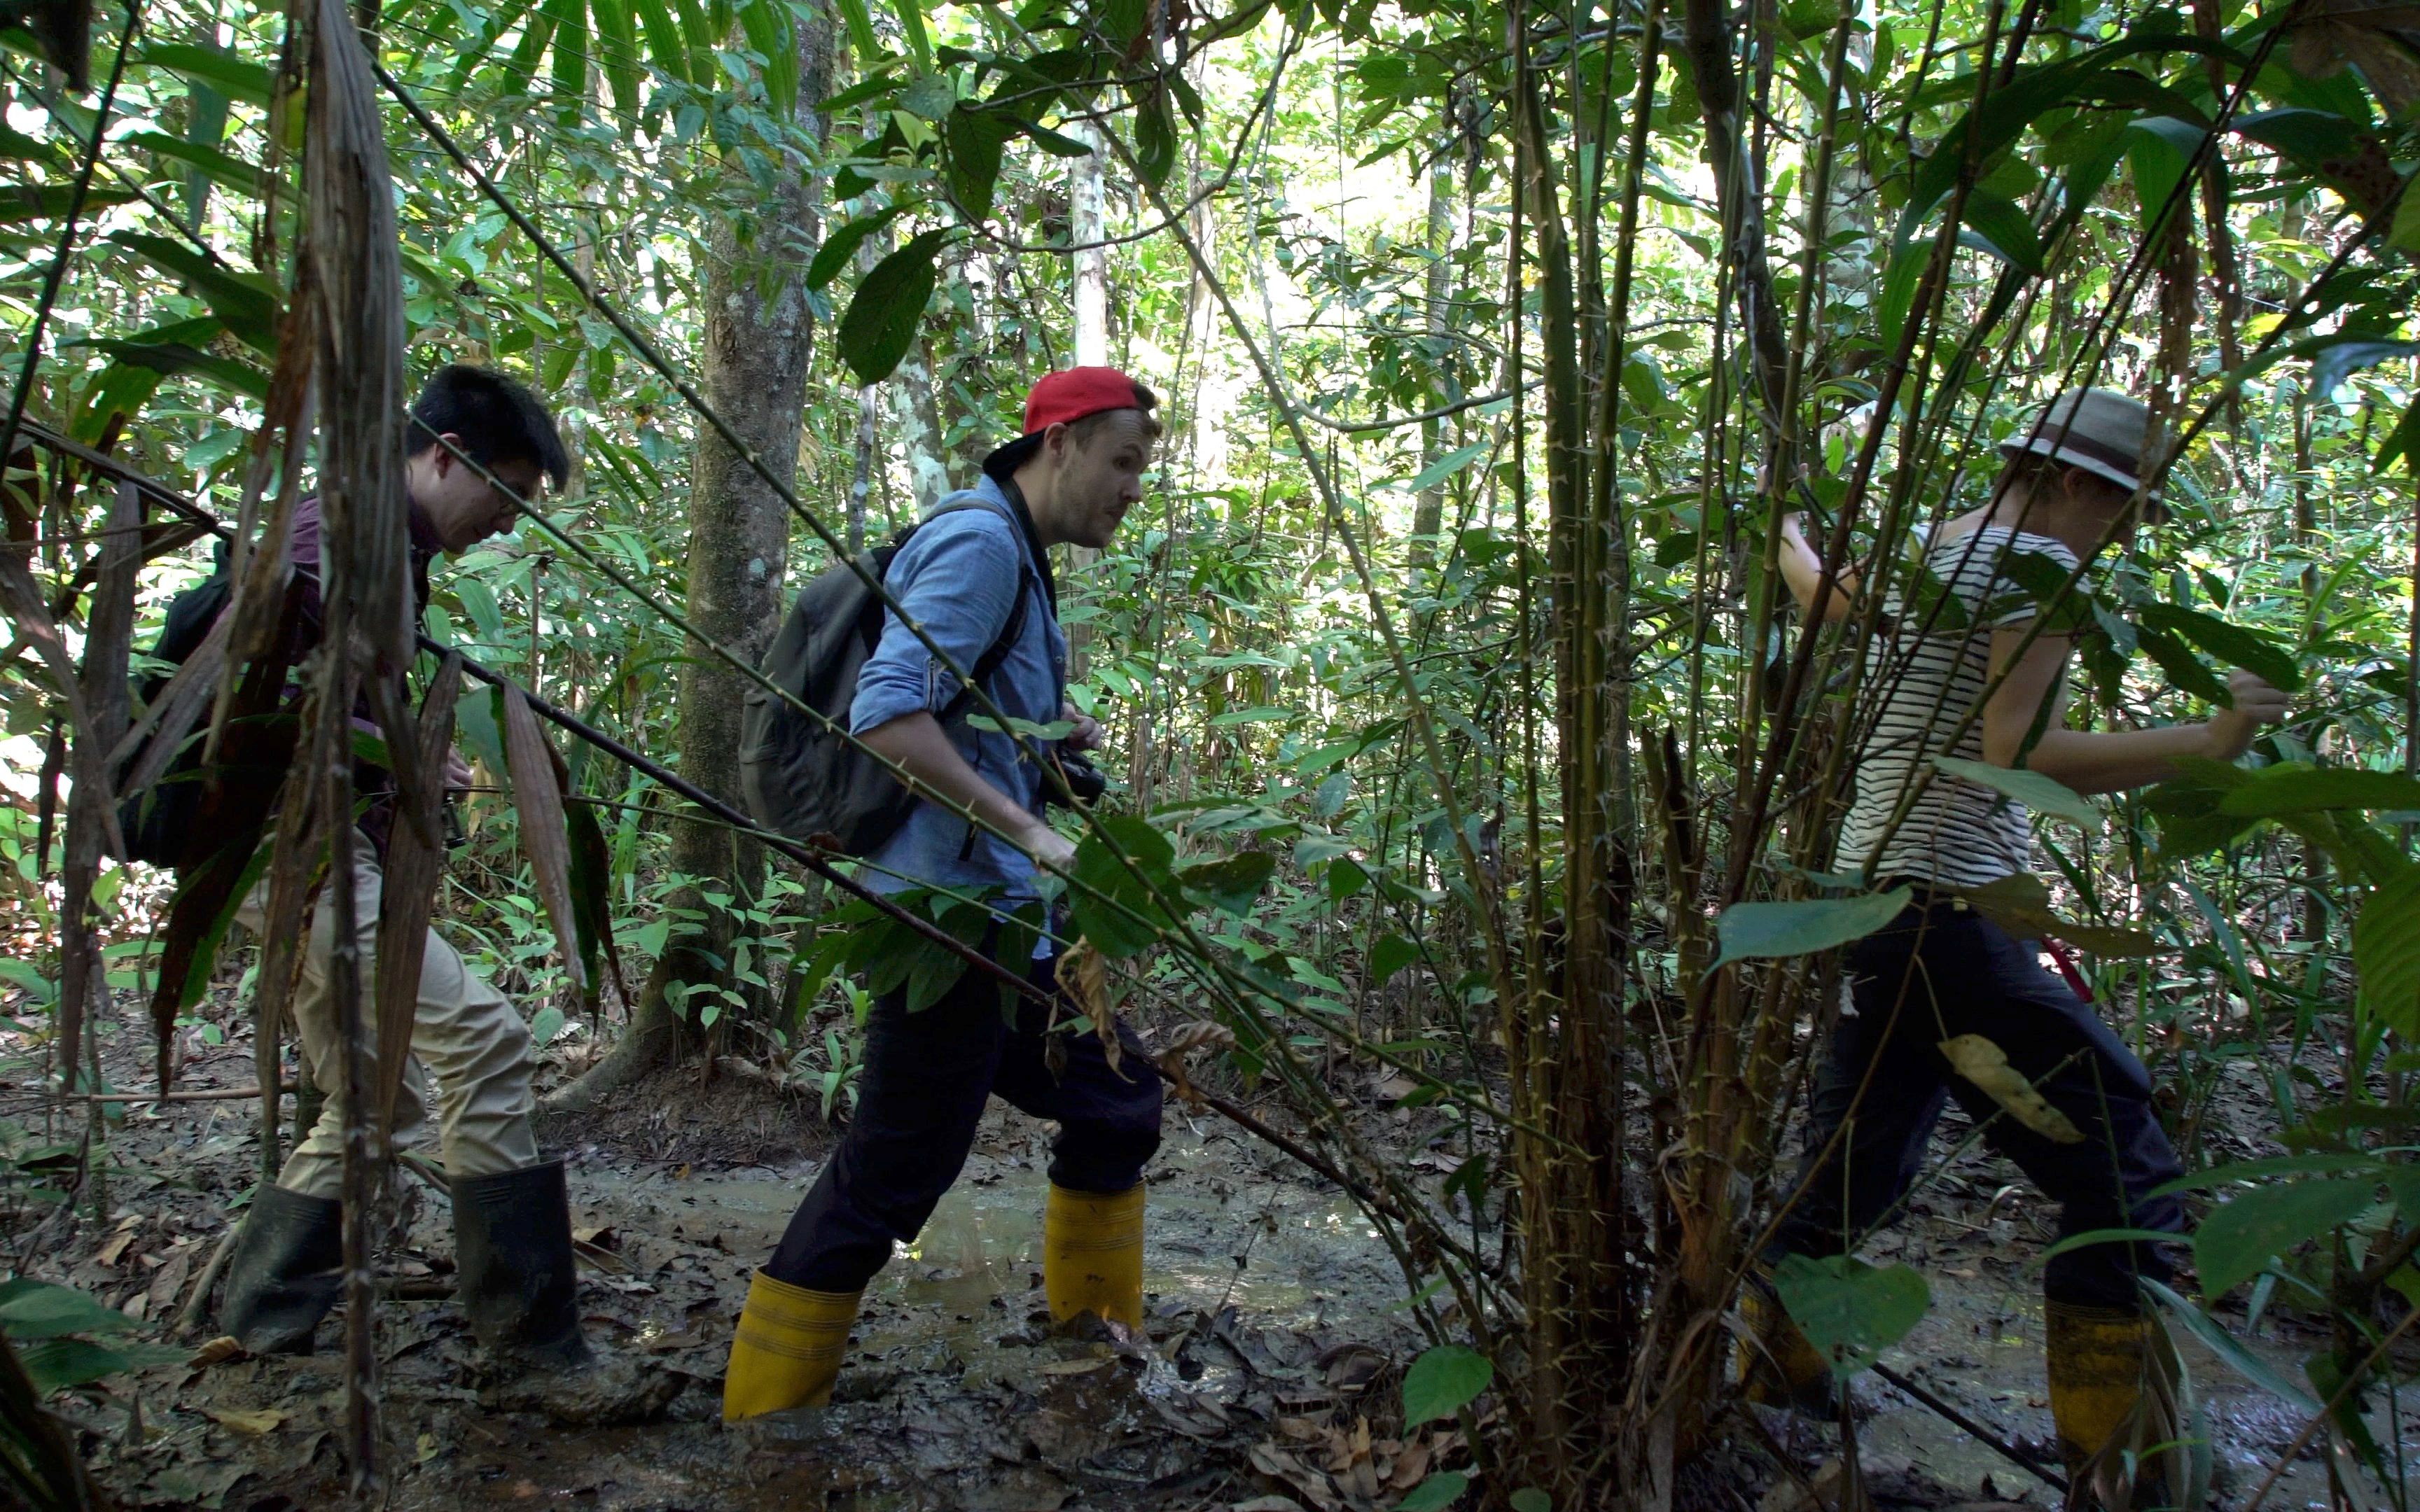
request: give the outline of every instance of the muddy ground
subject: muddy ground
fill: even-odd
[[[1391,1441],[1400,1372],[1419,1348],[1392,1257],[1343,1195],[1217,1118],[1171,1104],[1167,1145],[1149,1171],[1148,1343],[1052,1335],[1042,1303],[1037,1253],[1048,1130],[996,1104],[957,1189],[870,1290],[834,1406],[726,1429],[718,1413],[723,1356],[752,1267],[768,1252],[832,1138],[811,1103],[738,1077],[701,1086],[693,1071],[629,1088],[593,1115],[545,1125],[542,1141],[567,1158],[576,1231],[590,1243],[582,1311],[597,1344],[645,1357],[684,1382],[665,1420],[641,1427],[566,1431],[483,1403],[479,1365],[446,1293],[451,1223],[442,1193],[408,1180],[406,1242],[387,1266],[396,1296],[381,1306],[385,1461],[393,1507],[798,1508],[1053,1512],[1060,1508],[1332,1510],[1388,1505],[1431,1469],[1469,1464],[1459,1437],[1432,1430]],[[281,1509],[342,1505],[340,1318],[321,1326],[318,1355],[159,1367],[59,1401],[112,1488],[132,1506]],[[2055,1217],[2003,1162],[1961,1154],[1869,1257],[1915,1264],[1932,1285],[1933,1311],[1885,1361],[2040,1461],[2055,1461],[2041,1365],[2037,1257]],[[172,1324],[259,1165],[252,1101],[127,1106],[108,1133],[108,1218],[23,1209],[6,1247],[23,1273],[76,1285],[145,1320],[141,1336],[178,1341]],[[2057,1505],[2041,1481],[1869,1374],[1858,1381],[1860,1453],[1881,1506]],[[2185,1355],[2215,1431],[2219,1506],[2239,1506],[2301,1427],[2301,1417],[2188,1341]],[[1784,1512],[1804,1499],[1747,1432],[1687,1499],[1699,1506]],[[1370,1127],[1435,1182],[1459,1160],[1426,1144],[1441,1126],[1371,1099]],[[1808,1473],[1838,1452],[1838,1429],[1756,1410],[1764,1441]],[[191,1059],[181,1087],[249,1086],[252,1050],[240,1035]],[[2268,1319],[2256,1348],[2293,1379],[2319,1335],[2287,1315]],[[2309,1456],[2290,1466],[2267,1505],[2325,1506],[2321,1467]],[[120,1025],[109,1048],[121,1086],[143,1085],[133,1031]]]

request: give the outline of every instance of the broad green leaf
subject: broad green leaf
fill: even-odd
[[[1078,846],[1072,873],[1075,885],[1070,904],[1079,933],[1112,959],[1137,954],[1156,941],[1158,928],[1169,926],[1167,915],[1098,832],[1088,832]],[[1101,817],[1099,825],[1145,876],[1163,887],[1173,885],[1169,872],[1174,852],[1168,839],[1146,822],[1131,816]]]
[[[773,0],[739,0],[737,18],[751,48],[766,59],[764,77],[768,97],[776,113],[786,117],[794,110],[799,85],[798,62],[792,20],[787,7]]]
[[[133,132],[121,139],[128,146],[141,147],[195,168],[218,184],[249,193],[258,187],[258,168],[216,147],[155,131]]]
[[[1514,1512],[1554,1512],[1554,1504],[1551,1496],[1545,1491],[1534,1487],[1526,1487],[1514,1491],[1509,1500]]]
[[[86,1384],[124,1371],[189,1359],[188,1351],[147,1345],[123,1343],[106,1347],[79,1338],[57,1337],[36,1340],[16,1351],[38,1396],[44,1396],[61,1389]]]
[[[562,120],[567,125],[575,123],[587,103],[589,67],[588,17],[586,0],[542,0],[541,8],[551,23],[551,84]]]
[[[0,1288],[0,1330],[12,1339],[42,1339],[69,1334],[125,1332],[136,1326],[134,1320],[76,1288],[20,1277]]]
[[[267,398],[271,376],[243,363],[178,343],[146,343],[131,341],[98,340],[81,344],[110,354],[121,363],[164,376],[191,373],[208,378],[229,392],[258,399]]]
[[[134,232],[116,232],[108,240],[189,285],[236,337],[261,353],[274,355],[278,298],[273,286],[258,275],[217,265],[198,251],[167,238]]]
[[[894,204],[874,213],[852,220],[832,232],[818,250],[806,273],[806,285],[816,290],[826,286],[848,263],[867,238],[879,231],[903,213],[918,207],[919,202],[908,201]]]
[[[1493,442],[1479,442],[1451,451],[1427,466],[1402,486],[1404,491],[1416,493],[1435,486],[1488,453],[1492,448]]]
[[[2322,1178],[2260,1187],[2237,1195],[2211,1211],[2194,1237],[2195,1255],[2205,1299],[2213,1302],[2305,1240],[2320,1236],[2367,1211],[2374,1201],[2374,1183],[2366,1180]]]
[[[2217,677],[2180,639],[2147,620],[2137,627],[2137,648],[2149,658],[2178,689],[2222,707],[2231,706],[2231,697],[2224,681]]]
[[[955,85],[951,76],[927,72],[912,79],[898,96],[899,108],[921,118],[938,123],[955,110],[959,103]]]
[[[2324,810],[2389,810],[2420,809],[2420,782],[2400,774],[2349,767],[2314,767],[2300,764],[2282,764],[2250,774],[2250,779],[2227,792],[2217,804],[2223,813],[2249,818],[2269,817]]]
[[[42,185],[23,184],[0,186],[0,224],[14,224],[31,221],[49,221],[63,218],[70,208],[74,191],[72,183],[55,182]],[[136,202],[140,197],[134,191],[95,187],[88,188],[82,200],[83,213],[88,216],[95,210]]]
[[[1431,1473],[1396,1504],[1397,1512],[1439,1512],[1450,1506],[1467,1491],[1469,1485],[1467,1476],[1458,1472],[1439,1471]]]
[[[659,70],[673,81],[689,82],[690,58],[686,41],[677,22],[664,0],[631,0],[633,14],[646,39],[646,59]]]
[[[1979,761],[1945,756],[1932,758],[1932,764],[1947,777],[1990,788],[2024,805],[2030,812],[2068,819],[2091,831],[2100,828],[2102,815],[2088,800],[2050,778],[2029,769],[2004,767]]]
[[[923,6],[927,0],[894,0],[892,8],[919,68],[929,69],[934,66],[933,51],[923,15]]]
[[[1252,905],[1274,875],[1277,860],[1274,854],[1264,851],[1246,851],[1225,857],[1191,864],[1176,872],[1177,878],[1188,893],[1207,901],[1210,904],[1238,918],[1249,917]]]
[[[1494,1381],[1494,1365],[1486,1356],[1462,1345],[1435,1345],[1420,1354],[1407,1370],[1403,1384],[1405,1430],[1433,1420],[1451,1417],[1487,1390]]]
[[[559,1008],[551,1004],[539,1010],[531,1021],[530,1033],[533,1042],[541,1047],[550,1044],[565,1031],[566,1017]]]
[[[948,179],[958,207],[969,219],[979,222],[990,216],[1005,142],[1014,128],[1008,116],[964,105],[948,113],[943,123],[948,154]]]
[[[837,336],[844,358],[863,385],[880,382],[895,370],[920,331],[938,277],[934,257],[950,234],[947,230],[925,231],[881,260],[861,283],[839,326]]]
[[[2017,204],[2005,196],[1978,191],[1970,193],[1965,208],[1965,222],[1973,235],[1981,239],[1985,249],[2022,271],[2038,276],[2043,271],[2041,244],[2028,216]]]
[[[834,0],[835,7],[843,20],[853,48],[860,61],[870,64],[881,58],[883,51],[876,33],[864,0]]]
[[[2282,689],[2291,692],[2299,687],[2303,677],[2290,651],[2267,637],[2195,609],[2155,601],[2142,605],[2137,613],[2143,623],[2173,633],[2225,664],[2252,671]]]
[[[1881,1350],[1899,1342],[1922,1319],[1930,1306],[1930,1291],[1921,1275],[1903,1263],[1878,1268],[1848,1256],[1815,1257],[1791,1254],[1775,1267],[1773,1285],[1784,1307],[1818,1352],[1831,1362],[1835,1374],[1843,1381],[1870,1365]]]
[[[1716,922],[1722,951],[1714,965],[1717,967],[1738,960],[1787,958],[1817,952],[1869,935],[1891,921],[1908,904],[1912,891],[1903,886],[1886,892],[1843,898],[1736,903],[1727,908]]]
[[[1371,948],[1367,966],[1367,980],[1372,987],[1382,985],[1419,957],[1419,947],[1403,935],[1390,933],[1379,938]]]
[[[1092,155],[1094,149],[1089,144],[1044,127],[1031,120],[1018,117],[1016,125],[1048,155],[1063,159],[1082,158]]]
[[[271,102],[274,74],[270,68],[214,48],[186,43],[148,41],[144,44],[139,60],[188,77],[202,79],[229,98],[265,108]]]
[[[594,23],[598,63],[611,89],[616,110],[628,116],[636,116],[642,106],[641,55],[633,14],[628,0],[588,0]]]
[[[2379,1017],[2408,1042],[2420,1041],[2420,867],[2412,867],[2371,891],[2353,925],[2352,949],[2362,996]]]

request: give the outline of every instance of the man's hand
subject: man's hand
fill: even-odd
[[[473,784],[473,774],[471,767],[458,751],[449,750],[444,774],[444,785],[448,792],[460,792],[469,790]]]
[[[1045,865],[1064,872],[1071,871],[1075,862],[1076,847],[1073,842],[1047,825],[1037,822],[1019,833],[1016,841],[1020,848]]]
[[[1082,713],[1070,702],[1063,702],[1062,719],[1073,723],[1074,729],[1063,740],[1069,749],[1081,752],[1100,748],[1103,733],[1102,726],[1097,720]]]
[[[2288,715],[2288,697],[2285,692],[2251,671],[2237,669],[2230,676],[2229,687],[2233,705],[2213,715],[2206,725],[2211,758],[2226,763],[2242,756],[2263,727],[2282,723]]]

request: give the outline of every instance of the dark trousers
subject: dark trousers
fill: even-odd
[[[1926,903],[1920,902],[1846,952],[1856,1014],[1840,1019],[1810,1103],[1805,1164],[1774,1251],[1819,1256],[1842,1254],[1889,1213],[1916,1178],[1934,1122],[1951,1094],[1985,1130],[1986,1142],[2062,1207],[2060,1235],[2120,1227],[2179,1233],[2185,1215],[2176,1196],[2149,1196],[2150,1190],[2181,1174],[2181,1166],[2153,1111],[2148,1071],[2086,1003],[2039,964],[2033,943],[2018,941],[1978,914],[1944,901]],[[2173,1273],[2157,1243],[2103,1242],[2063,1253],[2047,1265],[2043,1290],[2051,1301],[2091,1306],[2138,1307],[2137,1274],[2166,1280]],[[2081,1143],[2062,1144],[2023,1126],[1987,1093],[1953,1072],[1937,1044],[1967,1033],[1986,1037],[2085,1136]]]
[[[793,1218],[765,1272],[777,1280],[817,1290],[845,1292],[861,1288],[890,1258],[894,1242],[912,1242],[963,1166],[988,1098],[995,1093],[1032,1116],[1059,1122],[1048,1176],[1056,1186],[1110,1196],[1133,1189],[1160,1141],[1161,1081],[1140,1041],[1121,1023],[1122,1066],[1112,1072],[1095,1033],[1045,1035],[1046,1012],[1030,999],[1018,997],[1014,1026],[1005,1019],[998,980],[970,968],[955,986],[921,1013],[907,1011],[904,990],[877,1000],[869,1018],[856,1116]],[[1031,963],[1032,980],[1055,992],[1055,957]],[[1055,1074],[1045,1057],[1051,1039],[1063,1045],[1063,1061]]]

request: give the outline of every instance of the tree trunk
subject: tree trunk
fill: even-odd
[[[786,483],[796,475],[813,321],[801,279],[822,226],[811,178],[793,170],[778,196],[758,203],[752,237],[742,242],[739,217],[718,217],[709,236],[702,365],[704,395],[771,471]],[[768,645],[780,624],[790,517],[783,500],[714,430],[700,424],[692,476],[687,615],[698,631],[752,664]],[[628,1031],[605,1059],[550,1102],[555,1109],[580,1108],[699,1041],[708,1004],[721,1016],[734,930],[730,915],[708,904],[697,887],[684,887],[667,906],[706,916],[696,933],[673,938],[650,976]],[[747,680],[692,640],[679,692],[680,771],[714,794],[737,794],[738,745]],[[726,889],[744,906],[760,889],[764,855],[725,828],[682,819],[672,826],[672,870]],[[820,139],[834,32],[827,14],[798,25],[798,123]],[[734,169],[733,187],[755,194],[750,180]]]
[[[1090,155],[1071,160],[1070,183],[1074,339],[1072,366],[1108,365],[1108,252],[1105,246],[1104,170],[1106,145],[1096,126],[1085,122],[1074,136],[1094,147]],[[1069,629],[1069,682],[1081,683],[1089,674],[1090,624],[1078,624]],[[1078,545],[1066,548],[1067,585],[1080,596],[1087,573],[1100,553]]]
[[[931,362],[927,344],[921,339],[913,344],[888,383],[888,391],[909,471],[917,518],[923,518],[954,486],[950,477],[932,380]]]
[[[1450,331],[1450,304],[1452,289],[1450,253],[1453,179],[1451,160],[1441,152],[1431,172],[1426,246],[1431,260],[1424,280],[1424,333],[1430,360],[1439,378],[1431,390],[1432,408],[1441,408],[1458,398],[1446,376],[1448,338]],[[1417,567],[1432,562],[1435,536],[1441,529],[1446,487],[1441,480],[1417,495],[1412,530],[1411,560]],[[1423,468],[1435,464],[1446,451],[1444,422],[1434,420],[1423,422],[1422,453]]]

